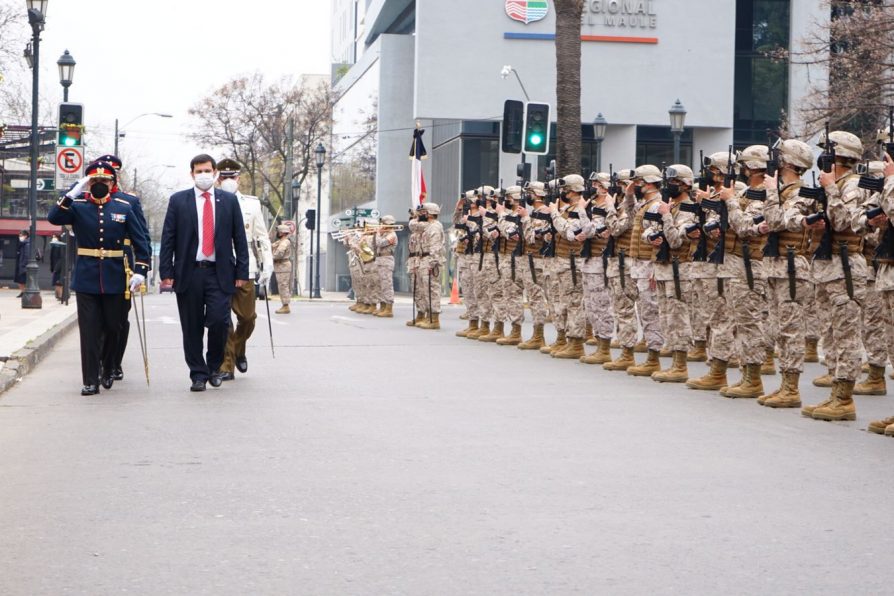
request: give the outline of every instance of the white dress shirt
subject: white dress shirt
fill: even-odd
[[[209,192],[211,197],[212,215],[216,224],[216,201],[214,189],[213,187],[207,191],[204,191],[195,186],[196,207],[198,220],[197,219],[198,237],[198,246],[196,256],[196,261],[207,261],[216,262],[215,252],[212,252],[211,255],[205,255],[202,250],[203,244],[203,219],[205,199],[202,195],[204,192]]]

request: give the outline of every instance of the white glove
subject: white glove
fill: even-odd
[[[259,274],[257,282],[259,286],[266,288],[271,278],[271,272],[263,270],[258,273]]]
[[[139,289],[145,282],[145,278],[143,275],[134,273],[131,278],[130,283],[130,289],[132,293],[136,293]]]
[[[71,198],[76,198],[83,194],[88,185],[90,181],[90,178],[85,176],[79,180],[76,184],[66,195]]]

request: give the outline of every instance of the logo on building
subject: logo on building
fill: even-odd
[[[549,5],[547,0],[505,0],[505,8],[507,15],[512,19],[527,24],[541,20],[547,16],[549,9]]]

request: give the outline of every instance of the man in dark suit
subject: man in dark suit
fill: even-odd
[[[241,209],[236,195],[213,187],[218,174],[216,162],[211,156],[203,154],[192,159],[190,167],[196,187],[175,193],[170,198],[163,228],[159,261],[159,271],[164,285],[172,285],[177,297],[185,357],[192,381],[191,391],[204,391],[207,382],[218,388],[221,383],[219,368],[223,360],[230,318],[231,299],[237,288],[248,283],[249,256]],[[207,361],[203,356],[204,327],[208,327]]]

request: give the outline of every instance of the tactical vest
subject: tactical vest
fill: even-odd
[[[688,236],[684,235],[683,240],[679,248],[670,248],[670,254],[671,260],[676,258],[678,262],[682,263],[690,261],[691,244],[691,240]],[[680,206],[678,204],[671,208],[671,212],[675,220],[680,211]],[[657,255],[659,248],[655,248],[655,255],[657,258]]]
[[[629,241],[629,244],[625,242],[619,245],[627,248],[626,255],[632,258],[644,260],[651,260],[653,255],[653,246],[642,239],[642,235],[644,231],[643,224],[643,218],[645,213],[654,203],[660,199],[656,198],[651,200],[644,204],[636,214],[634,220]]]
[[[725,251],[739,257],[743,257],[744,253],[743,247],[746,245],[750,248],[750,259],[756,261],[761,261],[763,258],[763,252],[768,240],[768,236],[764,235],[751,237],[739,237],[731,227],[727,232]],[[740,209],[744,212],[748,199],[744,197],[739,199]]]
[[[556,239],[556,245],[555,256],[558,258],[569,258],[572,256],[579,257],[582,246],[579,242],[567,240],[562,234],[557,234]],[[562,217],[567,220],[570,219],[568,216],[569,211],[566,211]]]
[[[863,234],[854,233],[851,229],[841,232],[833,231],[832,238],[834,250],[838,250],[838,247],[843,243],[847,243],[848,253],[852,255],[862,253],[863,249]],[[849,174],[835,183],[840,192],[846,183],[854,178],[858,178],[858,174]]]

